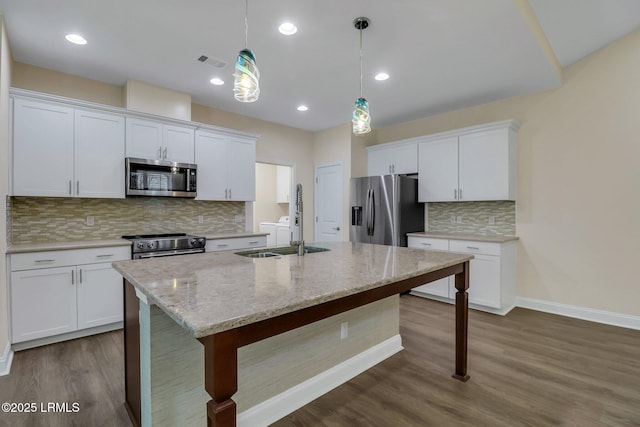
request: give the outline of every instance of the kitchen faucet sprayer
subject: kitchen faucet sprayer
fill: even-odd
[[[299,182],[296,186],[295,211],[294,220],[294,224],[298,226],[299,232],[299,240],[295,241],[293,239],[293,231],[291,234],[291,240],[290,245],[298,245],[298,256],[303,256],[304,254],[303,224],[303,191],[302,186]]]

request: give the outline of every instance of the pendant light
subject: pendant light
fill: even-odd
[[[234,98],[241,102],[253,102],[257,101],[260,93],[259,84],[260,73],[256,64],[255,57],[252,51],[248,49],[248,0],[245,0],[245,48],[240,51],[236,60],[234,78]]]
[[[358,29],[360,33],[360,97],[355,102],[355,108],[353,112],[352,125],[353,134],[359,135],[369,133],[371,129],[369,109],[368,103],[362,95],[363,75],[362,71],[363,67],[362,38],[362,31],[368,27],[370,23],[369,19],[365,17],[361,17],[354,19],[353,23],[356,29]]]

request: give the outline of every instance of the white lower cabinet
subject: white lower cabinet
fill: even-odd
[[[439,239],[408,236],[408,247],[439,250],[446,250],[450,252],[473,254],[475,258],[470,261],[469,290],[469,302],[474,308],[499,314],[505,314],[512,309],[515,303],[516,291],[515,273],[516,255],[516,248],[515,241],[500,243],[447,239]],[[427,297],[433,296],[437,299],[449,302],[454,302],[456,290],[454,284],[454,278],[452,276],[413,289],[411,294]]]
[[[123,321],[122,300],[122,277],[110,266],[113,261],[130,259],[130,247],[125,247],[37,252],[11,255],[9,259],[11,270],[10,278],[12,343],[19,343]],[[72,259],[74,265],[68,265]]]

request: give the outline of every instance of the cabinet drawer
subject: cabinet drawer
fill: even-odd
[[[266,236],[252,236],[250,237],[220,239],[216,239],[208,240],[206,244],[206,252],[235,250],[240,249],[255,248],[266,247]]]
[[[452,252],[467,253],[476,254],[495,255],[499,256],[501,252],[500,251],[500,243],[486,242],[473,241],[459,240],[450,240],[449,246],[449,250]]]
[[[50,251],[14,254],[10,255],[11,271],[58,267],[101,262],[109,262],[121,260],[126,260],[131,258],[131,250],[129,246],[123,246],[121,247],[112,247],[70,250]]]
[[[417,248],[430,250],[449,251],[449,240],[443,239],[420,237],[408,236],[408,247],[413,248]]]

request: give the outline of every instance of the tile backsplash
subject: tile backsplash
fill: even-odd
[[[243,232],[245,228],[245,202],[235,202],[196,201],[191,199],[163,198],[90,199],[72,198],[25,197],[7,197],[7,233],[10,244],[114,239],[123,235],[178,232],[197,234],[211,234],[233,232]],[[87,216],[93,216],[94,226],[87,225]],[[203,217],[203,223],[199,223],[199,216]]]
[[[445,232],[483,234],[515,235],[515,201],[483,201],[481,202],[451,202],[427,203],[428,214],[428,230]],[[456,223],[451,222],[451,216],[456,216]],[[490,224],[490,217],[493,217],[494,224]],[[458,218],[462,221],[457,223]]]

